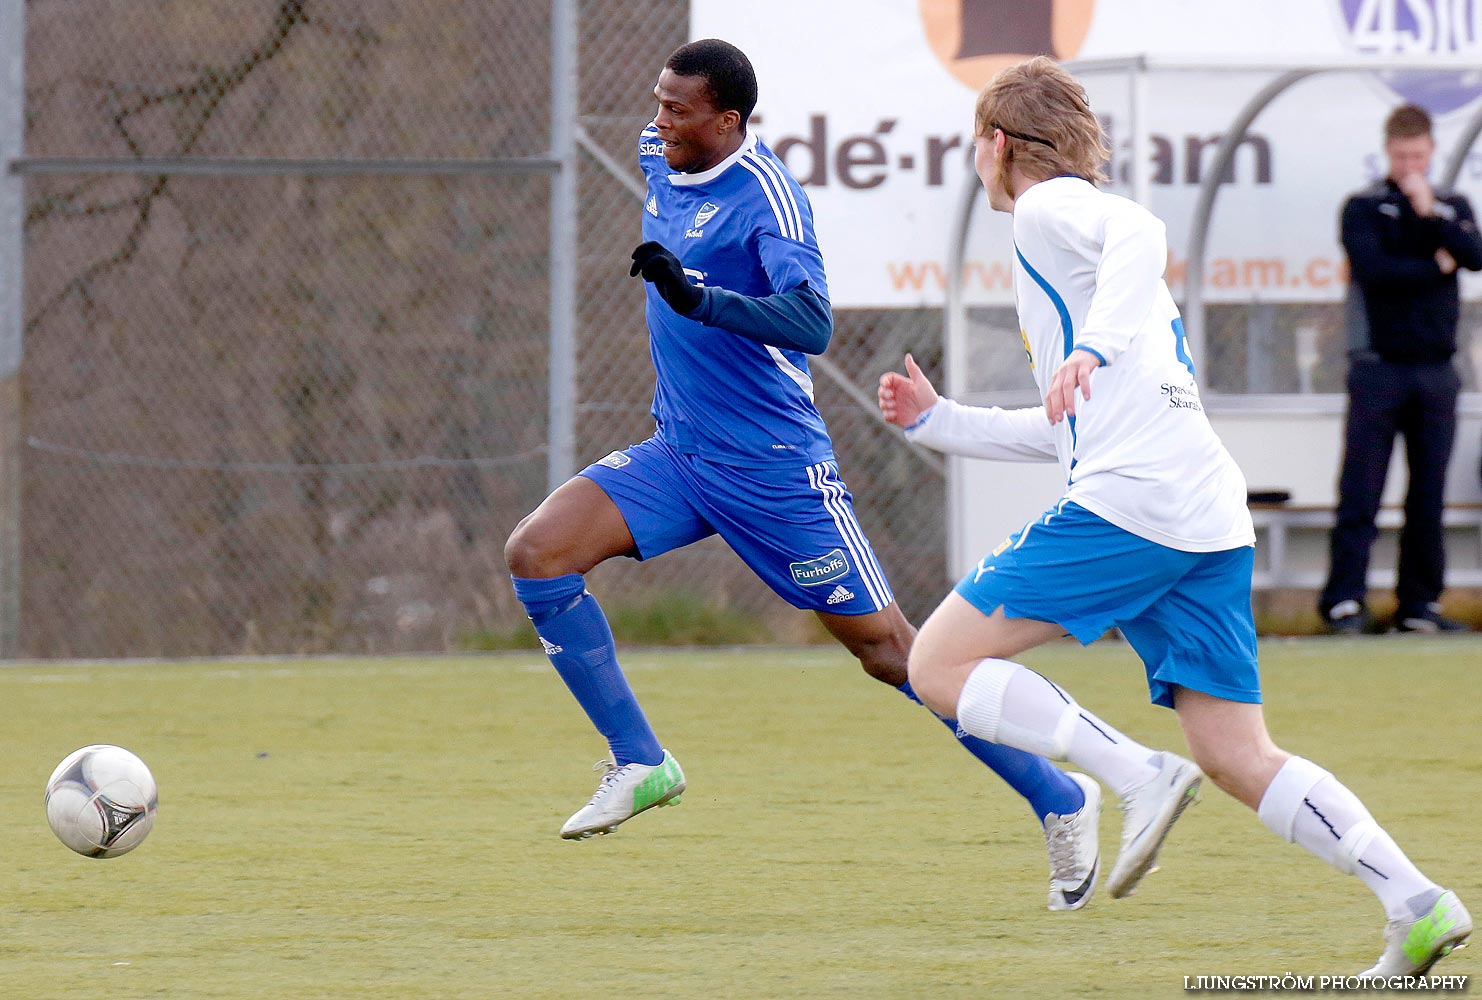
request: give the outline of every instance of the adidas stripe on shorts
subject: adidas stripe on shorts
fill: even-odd
[[[855,518],[851,497],[833,460],[795,467],[776,464],[755,468],[724,465],[674,450],[657,436],[625,450],[614,452],[580,472],[604,490],[620,510],[635,541],[638,559],[649,559],[717,533],[772,590],[790,604],[801,609],[845,615],[860,615],[882,610],[894,597],[869,543]]]

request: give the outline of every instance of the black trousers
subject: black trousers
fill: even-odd
[[[1323,611],[1344,600],[1365,601],[1371,547],[1378,533],[1375,523],[1396,434],[1403,435],[1409,478],[1404,504],[1404,525],[1400,536],[1396,594],[1400,616],[1416,614],[1438,599],[1444,586],[1445,554],[1442,520],[1446,474],[1454,443],[1460,379],[1452,364],[1398,365],[1375,359],[1353,359],[1347,377],[1349,400],[1336,522],[1330,537],[1330,574],[1319,603]]]

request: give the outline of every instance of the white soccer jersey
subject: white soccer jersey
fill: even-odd
[[[944,399],[907,435],[911,440],[940,450],[998,460],[1059,460],[1067,477],[1066,497],[1118,527],[1164,546],[1185,551],[1220,551],[1255,543],[1244,478],[1205,416],[1177,309],[1162,277],[1167,259],[1165,228],[1156,217],[1130,200],[1103,192],[1080,178],[1060,177],[1034,184],[1017,199],[1014,214],[1016,304],[1027,351],[1042,398],[1056,370],[1075,347],[1093,351],[1104,361],[1091,377],[1091,400],[1076,398],[1076,415],[1052,427],[1042,407],[1012,411],[966,406]]]

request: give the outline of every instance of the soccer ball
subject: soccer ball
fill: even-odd
[[[46,812],[50,827],[62,843],[75,852],[95,859],[120,856],[138,847],[153,827],[159,800],[155,780],[141,759],[129,751],[114,745],[90,745],[74,751],[59,764],[46,785]]]

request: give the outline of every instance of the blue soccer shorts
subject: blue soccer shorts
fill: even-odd
[[[674,450],[656,437],[624,450],[614,452],[580,472],[604,490],[620,510],[635,541],[638,559],[646,559],[718,534],[781,599],[800,609],[843,615],[861,615],[883,610],[894,597],[869,543],[855,518],[851,497],[833,460],[806,466],[746,468],[720,464]]]
[[[987,616],[1001,606],[1006,616],[1056,623],[1083,644],[1088,644],[1115,625],[1144,662],[1152,702],[1172,708],[1175,685],[1236,702],[1261,703],[1257,646],[1250,596],[1254,550],[1251,546],[1215,552],[1184,552],[1151,542],[1114,525],[1068,500],[1064,500],[1000,544],[957,584],[954,590]]]

